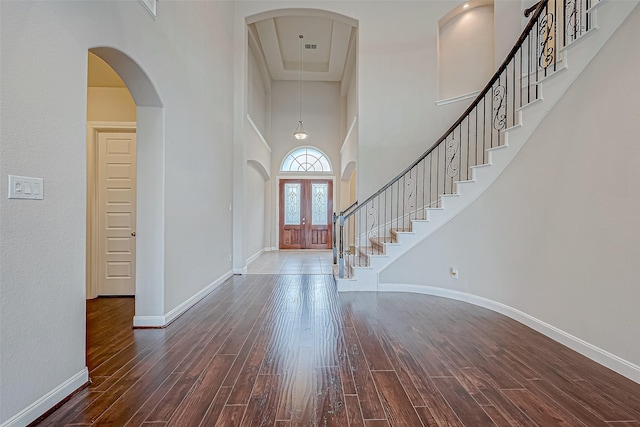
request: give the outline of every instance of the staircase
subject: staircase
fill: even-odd
[[[453,218],[483,193],[514,158],[547,114],[634,8],[639,0],[624,1],[586,0],[541,0],[523,33],[506,59],[493,77],[466,111],[423,155],[367,200],[336,215],[334,226],[337,234],[335,260],[339,265],[338,291],[378,291],[378,274],[390,264]]]

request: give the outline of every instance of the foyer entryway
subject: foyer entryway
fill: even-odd
[[[275,251],[265,252],[248,265],[247,274],[311,274],[316,275],[321,274],[325,275],[329,274],[333,274],[332,267],[332,251],[328,250],[281,250]]]
[[[333,181],[326,179],[284,179],[280,181],[279,228],[279,249],[332,249],[332,243]]]

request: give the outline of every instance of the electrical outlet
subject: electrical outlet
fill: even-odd
[[[459,273],[457,268],[452,267],[450,270],[450,275],[452,279],[458,279],[459,277]]]

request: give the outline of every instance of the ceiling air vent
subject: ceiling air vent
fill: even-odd
[[[317,49],[317,45],[315,44],[305,44],[305,49],[311,49],[313,50]]]

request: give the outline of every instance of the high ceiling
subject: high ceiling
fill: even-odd
[[[325,17],[315,16],[281,16],[258,21],[250,25],[251,36],[255,38],[257,47],[262,53],[272,80],[298,80],[301,58],[301,49],[299,35],[303,35],[303,42],[302,57],[304,65],[304,80],[311,81],[341,81],[344,71],[353,31],[353,27],[343,22]]]
[[[261,20],[249,26],[251,36],[255,39],[257,49],[261,52],[271,78],[275,80],[298,80],[301,55],[299,35],[303,35],[303,43],[304,81],[341,81],[352,41],[354,29],[351,25],[334,19],[318,16],[282,16]],[[88,87],[126,87],[117,74],[100,58],[90,53],[89,60]],[[305,45],[314,45],[315,48],[305,48]]]

